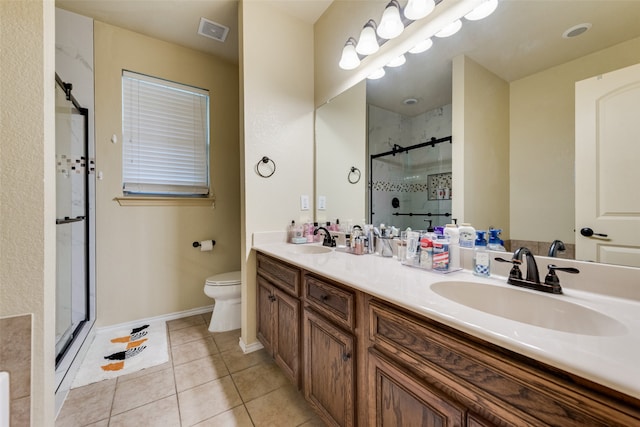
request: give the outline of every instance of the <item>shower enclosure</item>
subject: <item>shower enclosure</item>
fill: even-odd
[[[59,366],[76,340],[81,336],[81,332],[89,320],[91,308],[89,286],[89,204],[91,187],[89,180],[90,174],[93,170],[93,163],[88,156],[88,110],[81,107],[71,93],[72,85],[64,82],[56,74],[56,242],[56,316],[55,327],[56,373],[58,377]]]
[[[426,229],[430,226],[444,225],[451,222],[451,179],[451,136],[438,139],[433,137],[426,141],[409,146],[403,146],[397,143],[391,144],[389,150],[370,155],[369,211],[371,223],[376,225],[383,224],[405,230],[408,226],[415,230]]]

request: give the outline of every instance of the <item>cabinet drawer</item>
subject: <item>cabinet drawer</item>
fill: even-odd
[[[258,252],[257,257],[257,272],[261,275],[269,280],[270,282],[295,296],[300,296],[300,278],[299,269],[282,262],[269,257]]]
[[[336,285],[309,275],[304,275],[304,298],[307,303],[326,316],[338,323],[343,325],[349,329],[353,329],[355,316],[354,297],[354,293],[344,289]]]

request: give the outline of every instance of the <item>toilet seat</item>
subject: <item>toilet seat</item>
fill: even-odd
[[[235,271],[233,272],[229,272],[218,274],[211,276],[206,279],[206,286],[226,286],[241,285],[241,271]]]

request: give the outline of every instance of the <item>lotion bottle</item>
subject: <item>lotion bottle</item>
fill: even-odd
[[[460,267],[460,233],[458,228],[456,224],[447,224],[443,232],[444,236],[448,237],[449,243],[449,271],[458,270]]]

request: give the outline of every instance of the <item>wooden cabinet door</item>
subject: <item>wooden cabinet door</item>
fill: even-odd
[[[495,427],[495,424],[492,423],[476,414],[468,412],[467,417],[467,427]]]
[[[375,351],[370,351],[368,358],[368,375],[369,379],[368,398],[369,425],[380,427],[455,427],[464,425],[465,410],[462,406],[450,401],[429,389],[426,385],[420,383],[413,377]]]
[[[265,280],[265,279],[258,275],[257,278],[257,337],[269,354],[273,355],[274,345],[274,327],[273,314],[275,298],[273,294],[274,287]]]
[[[346,427],[355,425],[355,370],[354,337],[338,328],[322,317],[309,309],[304,309],[304,391],[306,399],[318,409],[324,419],[329,425]]]
[[[298,299],[294,298],[276,288],[274,289],[275,303],[273,308],[274,324],[274,356],[275,360],[292,382],[297,386],[299,385],[299,366],[300,344],[299,334],[300,328],[300,303]]]

